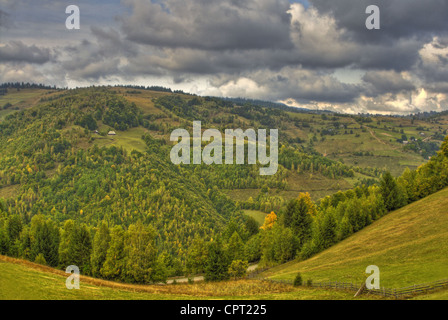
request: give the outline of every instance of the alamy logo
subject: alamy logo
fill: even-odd
[[[364,271],[368,274],[372,274],[366,279],[366,287],[368,290],[375,289],[380,289],[380,271],[377,265],[369,265],[366,269],[366,271]]]
[[[71,265],[66,268],[66,273],[72,274],[66,279],[66,288],[69,289],[80,289],[80,274],[79,269],[77,266]]]
[[[80,10],[78,6],[74,5],[69,5],[66,9],[66,14],[70,14],[71,15],[67,17],[66,22],[66,28],[70,30],[74,29],[79,30],[80,28]]]
[[[258,140],[257,134],[254,129],[248,129],[244,131],[241,129],[226,129],[224,134],[225,138],[225,164],[244,164],[245,160],[245,138],[247,138],[247,164],[256,164],[257,160],[262,165],[270,165],[267,167],[260,167],[260,175],[272,175],[276,173],[278,169],[278,129],[269,129],[269,157],[267,154],[268,147],[267,138],[267,129],[258,129]],[[223,138],[221,132],[216,129],[207,129],[202,134],[201,127],[201,121],[193,121],[193,164],[201,164],[202,162],[208,165],[215,164],[222,164],[223,160]],[[191,141],[189,132],[184,129],[176,129],[171,133],[170,140],[178,143],[171,149],[170,156],[172,163],[177,164],[190,164],[191,160],[190,147],[191,149]],[[202,142],[208,142],[212,141],[206,145],[202,151]],[[234,161],[234,154],[235,144],[236,146],[236,155]],[[236,138],[236,145],[234,142]]]

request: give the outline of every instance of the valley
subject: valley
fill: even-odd
[[[248,103],[241,105],[225,99],[198,96],[157,87],[97,87],[68,89],[10,86],[0,100],[0,252],[1,288],[5,298],[15,298],[14,284],[23,286],[28,273],[40,278],[42,288],[35,287],[26,299],[41,295],[51,300],[59,289],[51,285],[62,280],[64,265],[78,265],[89,286],[89,292],[71,294],[66,298],[131,299],[233,298],[240,299],[351,299],[351,293],[268,282],[261,279],[292,281],[299,271],[305,280],[362,282],[367,264],[379,264],[384,286],[394,288],[444,278],[446,261],[445,202],[448,181],[447,148],[448,112],[407,116],[351,115],[295,109],[279,105],[267,107]],[[177,164],[170,161],[171,134],[176,128],[194,134],[194,121],[201,121],[202,130],[215,129],[221,132],[230,129],[278,130],[278,168],[274,175],[260,175],[262,164]],[[244,279],[249,262],[267,269],[258,281]],[[157,286],[174,277],[205,279],[203,283]],[[191,134],[186,141],[199,148],[207,146],[197,144]],[[133,286],[146,286],[142,291]],[[47,289],[56,293],[42,294]],[[209,293],[217,288],[219,294]]]

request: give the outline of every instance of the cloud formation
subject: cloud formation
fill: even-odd
[[[5,62],[15,63],[19,62],[30,63],[42,64],[47,62],[52,58],[50,49],[38,47],[34,45],[29,46],[20,41],[11,41],[1,45],[0,48],[0,61]]]
[[[123,32],[129,40],[148,45],[173,48],[185,48],[211,50],[258,49],[277,47],[284,48],[291,47],[289,35],[290,16],[287,12],[290,4],[287,0],[187,0],[180,1],[174,0],[168,0],[161,2],[154,2],[142,0],[127,0],[124,2],[132,7],[132,15],[126,15],[121,18]]]
[[[309,0],[309,5],[282,0],[159,0],[155,1],[133,0],[113,1],[96,4],[82,0],[79,4],[81,11],[81,30],[74,32],[65,29],[63,4],[53,7],[48,0],[44,2],[46,15],[52,19],[43,17],[43,10],[36,9],[32,24],[26,21],[19,3],[31,4],[29,0],[8,1],[0,0],[0,26],[5,37],[0,42],[0,82],[24,77],[24,81],[37,81],[62,86],[121,83],[170,86],[200,94],[255,98],[287,102],[296,106],[330,109],[343,112],[359,112],[406,113],[421,110],[447,110],[448,76],[448,3],[444,1],[397,0],[393,1],[368,0]],[[379,5],[381,13],[381,30],[369,30],[365,27],[366,7],[373,4]],[[4,28],[12,23],[19,28]],[[44,32],[35,27],[41,25]]]

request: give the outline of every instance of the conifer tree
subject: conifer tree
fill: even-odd
[[[399,208],[406,204],[405,201],[404,196],[402,192],[398,186],[395,180],[392,176],[389,171],[384,173],[380,182],[381,194],[382,194],[386,209],[389,211],[391,211]]]
[[[154,241],[155,231],[151,227],[143,225],[141,221],[139,221],[135,224],[131,224],[125,234],[124,251],[126,257],[125,266],[125,276],[127,281],[139,283],[150,283],[152,278],[152,272],[156,265],[157,255],[157,250]]]
[[[91,259],[92,275],[97,277],[101,275],[100,272],[103,266],[106,259],[107,251],[108,251],[111,238],[109,229],[106,222],[102,221],[94,237],[92,254]]]
[[[32,221],[32,245],[31,243],[32,261],[41,253],[45,259],[46,263],[50,266],[55,267],[59,264],[59,255],[58,251],[59,247],[59,229],[54,221],[50,220],[45,221],[42,215],[38,215],[33,217]]]
[[[221,240],[214,240],[209,244],[208,251],[208,257],[206,266],[205,271],[205,281],[218,281],[225,280],[229,278],[228,269],[231,262],[226,252],[223,247]]]
[[[122,279],[122,273],[125,265],[124,242],[124,232],[122,226],[116,226],[111,229],[111,238],[109,247],[106,254],[106,259],[101,270],[101,274],[107,279],[118,280]]]
[[[245,259],[244,252],[244,244],[241,238],[237,232],[235,231],[231,237],[230,238],[227,247],[229,258],[229,259],[234,260],[243,260]]]

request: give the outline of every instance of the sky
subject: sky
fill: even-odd
[[[299,107],[330,110],[346,113],[406,114],[425,111],[448,110],[448,0],[234,0],[113,0],[109,1],[65,0],[0,0],[0,83],[22,81],[74,88],[93,85],[131,84],[148,86],[157,85],[205,96],[238,97],[276,101]],[[66,29],[66,7],[70,5],[77,5],[80,10],[80,30]],[[366,9],[369,5],[377,5],[380,11],[380,30],[368,30],[365,23],[367,18]]]

